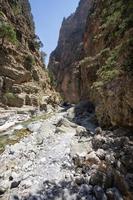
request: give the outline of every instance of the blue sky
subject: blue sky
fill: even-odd
[[[43,51],[44,50],[47,54],[48,55],[47,58],[46,63],[48,62],[48,58],[50,53],[54,50],[57,44],[59,33],[59,32],[63,18],[63,17],[67,17],[72,13],[73,13],[78,5],[79,0],[30,0],[32,11],[32,15],[33,13],[36,29],[36,33],[40,38],[44,45]]]

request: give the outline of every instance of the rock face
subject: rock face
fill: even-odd
[[[103,0],[102,2],[98,0],[94,1],[85,1],[81,0],[78,8],[74,14],[64,21],[61,28],[59,40],[57,48],[51,55],[49,67],[54,76],[57,81],[56,84],[57,89],[62,92],[65,99],[71,102],[76,102],[80,100],[90,100],[95,106],[96,110],[96,114],[100,124],[104,126],[114,125],[123,126],[133,126],[133,93],[132,86],[133,82],[132,71],[132,57],[131,53],[132,49],[132,40],[131,36],[133,31],[132,28],[132,20],[131,11],[133,4],[131,0],[128,0],[128,3],[123,0],[115,1],[117,0]],[[77,23],[75,26],[75,20]]]
[[[5,38],[1,36],[0,47],[0,102],[9,106],[13,106],[20,107],[24,105],[31,105],[36,106],[40,104],[44,95],[46,96],[52,94],[51,90],[50,81],[46,72],[45,67],[42,61],[41,53],[39,51],[39,45],[40,41],[38,39],[35,35],[33,18],[31,13],[31,9],[28,0],[0,0],[0,32],[4,31],[4,27],[7,32]],[[12,33],[14,38],[15,42],[11,42],[12,38]],[[10,38],[8,38],[8,31],[10,32],[9,35]]]
[[[54,84],[56,84],[56,88],[60,91],[67,100],[73,102],[78,102],[80,97],[79,94],[80,90],[80,86],[79,82],[80,76],[79,72],[76,67],[78,61],[82,59],[84,57],[83,40],[83,34],[85,30],[86,21],[91,5],[91,0],[81,0],[76,11],[76,12],[66,19],[64,18],[60,32],[60,34],[57,48],[52,52],[50,59],[49,67],[50,71],[55,77]]]

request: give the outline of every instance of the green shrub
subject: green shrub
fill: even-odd
[[[7,40],[13,44],[16,44],[17,40],[16,37],[16,33],[13,27],[11,27],[13,26],[4,22],[0,22],[0,37],[2,40],[2,47],[4,44],[5,40]]]
[[[27,55],[27,57],[25,59],[25,63],[24,64],[27,70],[31,70],[32,69],[34,64],[35,64],[35,61],[32,55]]]
[[[14,13],[14,15],[18,15],[22,13],[22,11],[21,7],[17,5],[16,7],[15,4],[12,8]]]
[[[9,3],[14,13],[14,15],[18,15],[22,13],[22,8],[20,2],[17,0],[10,0]]]
[[[120,74],[120,70],[116,69],[111,69],[113,70],[105,70],[101,71],[100,75],[99,73],[101,79],[105,82],[108,82],[112,80]]]
[[[102,11],[101,15],[102,19],[101,27],[106,31],[107,36],[107,40],[111,41],[112,39],[116,39],[116,37],[121,37],[123,36],[125,31],[126,31],[130,28],[132,28],[133,20],[133,11],[132,13],[133,7],[133,2],[132,0],[128,0],[126,3],[124,0],[112,0],[108,1],[104,1],[104,7],[105,7]]]
[[[40,39],[36,34],[34,40],[34,45],[37,50],[38,50],[43,47],[43,44]]]
[[[7,99],[13,100],[17,98],[16,97],[15,94],[10,92],[7,92],[4,94],[4,98]]]
[[[101,81],[96,81],[96,83],[95,81],[91,87],[91,89],[99,89],[103,87],[104,85],[105,84]]]
[[[43,51],[41,51],[41,61],[45,64],[47,54]]]
[[[123,64],[123,69],[127,72],[128,72],[129,75],[133,75],[133,57],[132,50],[130,50],[128,51]],[[128,48],[130,48],[129,46]]]
[[[92,57],[85,57],[84,59],[79,62],[79,64],[82,68],[82,66],[86,66],[90,64],[94,58]]]
[[[4,14],[1,10],[0,12],[0,16],[4,17]]]
[[[48,73],[50,80],[51,85],[55,87],[57,86],[57,82],[56,81],[53,73],[51,73],[53,72],[48,70]]]

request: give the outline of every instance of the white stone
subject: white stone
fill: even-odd
[[[23,127],[20,123],[20,125],[15,126],[14,130],[19,130],[23,129]]]
[[[40,163],[45,163],[46,162],[46,158],[44,157],[40,159]]]
[[[30,161],[26,162],[23,166],[23,169],[27,169],[28,168],[33,164],[32,161]]]
[[[90,153],[86,156],[86,160],[87,160],[92,164],[99,164],[100,162],[100,160],[96,155],[94,151]]]

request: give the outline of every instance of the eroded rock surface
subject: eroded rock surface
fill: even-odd
[[[0,103],[12,107],[21,107],[24,105],[33,106],[37,106],[44,103],[43,100],[43,96],[50,96],[51,102],[56,101],[56,96],[50,84],[50,80],[46,71],[41,54],[39,50],[39,45],[40,41],[35,34],[35,31],[33,19],[29,2],[28,0],[16,1],[0,0],[0,27],[2,32],[4,28],[8,30],[9,27],[11,32],[8,38],[1,37],[0,46]],[[14,39],[12,42],[12,34]],[[2,43],[3,39],[5,41]]]
[[[72,102],[78,102],[82,99],[91,101],[95,105],[97,118],[100,124],[107,127],[111,125],[118,126],[133,126],[133,91],[132,87],[133,83],[132,60],[132,18],[130,10],[132,10],[133,5],[131,0],[126,1],[120,0],[119,1],[113,0],[106,0],[102,1],[98,0],[94,1],[81,0],[79,6],[74,14],[63,21],[60,32],[59,41],[56,49],[51,55],[49,66],[50,70],[54,76],[54,82],[56,87],[62,94],[67,101]]]

